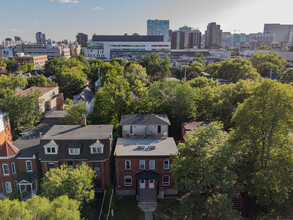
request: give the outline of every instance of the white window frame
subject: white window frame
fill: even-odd
[[[131,170],[131,160],[125,160],[125,170],[129,170],[128,171]],[[127,167],[127,163],[129,163],[129,169]]]
[[[132,185],[132,176],[124,176],[124,186],[129,187],[133,186]],[[126,179],[130,179],[130,181],[131,179],[130,184],[126,184]]]
[[[16,170],[15,163],[11,163],[12,174],[16,174]]]
[[[90,146],[91,150],[91,154],[103,154],[104,152],[104,146],[101,144],[96,144],[98,143],[94,144]],[[99,149],[101,150],[98,150]]]
[[[5,187],[6,193],[12,193],[12,187],[11,182],[5,182]],[[11,186],[10,187],[10,189],[9,191],[7,186]],[[9,185],[7,185],[7,184],[8,184]]]
[[[31,162],[31,160],[27,160],[26,163],[26,171],[29,172],[33,172],[32,160]],[[30,163],[31,169],[30,171],[28,168],[28,163]]]
[[[49,147],[45,147],[45,153],[48,154],[58,154],[58,148],[56,147],[51,146]],[[54,151],[56,152],[52,152],[52,149],[56,150]],[[50,152],[48,151],[50,148]]]
[[[79,155],[80,153],[80,148],[70,148],[68,149],[69,155]]]
[[[163,175],[162,178],[162,186],[170,186],[170,176],[168,175]],[[168,177],[168,182],[164,182],[164,177]]]
[[[141,170],[145,170],[146,168],[145,164],[145,160],[140,160],[139,163],[139,169]],[[144,166],[142,169],[142,164]]]
[[[163,169],[165,170],[169,170],[170,168],[170,161],[169,160],[165,160],[163,162]],[[167,164],[165,164],[166,161],[169,163]],[[168,166],[165,166],[166,165]]]
[[[9,168],[8,164],[2,164],[3,176],[9,176],[10,175],[9,170]],[[5,172],[5,168],[4,168],[6,165],[8,173]]]
[[[149,160],[149,170],[155,170],[155,160]],[[152,161],[153,163],[153,168],[151,165]]]

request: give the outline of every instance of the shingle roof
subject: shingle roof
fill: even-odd
[[[52,126],[53,125],[45,124],[39,124],[39,125],[31,129],[27,130],[23,132],[24,136],[19,138],[13,143],[20,151],[18,157],[31,157],[37,154],[39,150],[40,145],[40,141],[41,137],[40,138],[40,133],[45,134]]]
[[[114,155],[117,156],[141,156],[145,157],[150,156],[169,156],[172,154],[177,154],[178,150],[175,142],[173,138],[170,137],[166,139],[131,139],[119,138],[118,137]]]
[[[32,90],[33,92],[38,91],[42,94],[40,95],[43,95],[48,92],[56,88],[55,86],[53,87],[41,87],[33,86],[33,87],[26,89],[17,93],[17,95],[20,95],[27,96],[30,91]]]
[[[35,180],[37,176],[38,175],[34,172],[23,172],[20,177],[19,177],[17,182],[19,183],[23,181],[25,181],[29,183],[33,183]]]
[[[153,125],[158,124],[163,125],[161,124],[170,125],[170,122],[166,114],[153,114],[143,113],[141,114],[126,114],[122,115],[121,122],[120,120],[120,125]]]
[[[0,156],[3,157],[7,157],[15,155],[19,152],[19,149],[12,144],[7,140],[5,140],[3,144],[0,148]]]

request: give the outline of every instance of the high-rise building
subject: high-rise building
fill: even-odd
[[[88,35],[82,33],[78,33],[76,36],[76,41],[77,41],[80,46],[81,44],[81,47],[87,47],[88,37]]]
[[[188,48],[201,48],[201,32],[198,30],[194,30],[193,32],[189,33],[188,34]]]
[[[185,47],[188,46],[188,34],[192,32],[192,28],[187,26],[182,26],[184,27],[180,27],[179,30],[178,28],[179,32],[184,32],[185,33],[184,36],[185,36],[184,39],[184,45]]]
[[[228,48],[232,46],[232,36],[231,32],[223,32],[222,35],[222,47],[224,48]]]
[[[169,41],[169,20],[161,20],[155,19],[157,20],[149,20],[151,19],[147,20],[147,35],[152,35],[150,36],[156,35],[160,35],[164,36],[164,41]]]
[[[274,34],[275,36],[275,41],[278,42],[286,42],[288,43],[291,31],[292,33],[293,31],[293,25],[274,24],[265,24],[264,27],[264,34]]]
[[[184,49],[185,33],[183,32],[178,31],[174,31],[173,33],[172,31],[171,38],[171,49]]]
[[[21,37],[17,36],[14,36],[15,41],[21,41],[22,40]]]
[[[205,48],[210,49],[217,49],[221,48],[222,38],[222,30],[220,29],[220,25],[217,25],[216,22],[213,22],[208,24],[207,29],[205,32]]]
[[[41,33],[42,32],[37,32],[36,35],[36,43],[39,44],[46,44],[46,39],[45,34]]]

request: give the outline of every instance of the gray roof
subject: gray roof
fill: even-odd
[[[120,123],[120,125],[157,125],[155,124],[162,125],[170,125],[170,122],[166,114],[153,114],[144,113],[140,114],[128,114],[122,115]]]
[[[164,36],[157,36],[139,35],[93,35],[92,40],[92,41],[96,41],[105,42],[105,41],[112,42],[118,41],[118,42],[122,41],[123,42],[160,42],[164,41]]]
[[[74,96],[75,103],[77,101],[86,101],[90,102],[94,97],[95,96],[95,92],[93,91],[87,86],[79,95]]]
[[[19,177],[17,182],[20,183],[21,181],[25,181],[29,183],[33,183],[35,180],[37,176],[38,175],[34,172],[26,172],[22,173],[20,177]]]
[[[14,140],[13,145],[19,149],[20,149],[20,151],[17,157],[31,157],[37,154],[39,150],[40,145],[40,141],[41,137],[40,138],[40,133],[41,131],[42,135],[46,133],[52,126],[53,125],[45,124],[39,124],[39,125],[31,129],[26,130],[23,132],[24,136],[19,138],[15,141]]]
[[[84,126],[78,125],[55,125],[43,136],[42,140],[88,140],[105,139],[110,138],[112,134],[113,126],[114,125],[88,125]]]
[[[128,156],[141,156],[145,157],[162,156],[169,156],[172,154],[177,154],[178,150],[175,142],[173,138],[170,137],[166,139],[132,139],[118,138],[117,141],[114,155],[119,157],[120,155],[121,157]]]

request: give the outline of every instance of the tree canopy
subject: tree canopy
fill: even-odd
[[[290,69],[287,69],[281,78],[281,80],[287,83],[293,83],[293,68],[288,68]]]
[[[87,109],[85,105],[85,103],[80,103],[74,104],[72,102],[69,106],[69,108],[67,110],[68,114],[64,117],[63,122],[66,125],[79,125],[81,120],[82,115],[87,113]]]
[[[48,79],[48,78],[41,74],[38,75],[29,77],[27,80],[28,84],[28,87],[37,86],[46,86],[44,87],[53,86],[57,86],[57,83],[53,82],[53,81]]]

